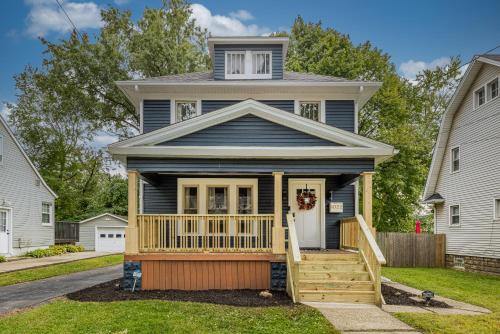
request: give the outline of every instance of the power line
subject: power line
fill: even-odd
[[[70,17],[64,8],[59,0],[55,0],[58,5],[65,15],[69,22],[73,27],[76,32],[81,39],[83,40],[83,38],[81,34],[74,23],[71,19]]]

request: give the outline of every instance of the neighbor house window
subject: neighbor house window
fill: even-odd
[[[0,135],[0,165],[2,165],[4,160],[4,148],[3,150],[4,142],[3,137],[4,136]]]
[[[498,77],[487,84],[487,88],[488,100],[491,100],[499,96],[499,81]]]
[[[175,104],[175,122],[179,122],[187,120],[197,116],[198,114],[198,108],[197,101],[176,101]]]
[[[229,75],[244,75],[245,73],[245,52],[231,52],[226,54],[226,74]]]
[[[46,225],[50,225],[52,222],[52,205],[49,203],[42,203],[42,224]]]
[[[269,52],[253,52],[252,55],[252,74],[263,75],[269,74],[271,73],[270,69],[271,53]]]
[[[460,206],[458,205],[453,205],[451,206],[450,207],[450,225],[459,225],[460,223]]]
[[[486,98],[485,89],[484,87],[479,88],[481,89],[476,90],[474,94],[474,98],[475,108],[476,108],[482,105],[486,102]]]
[[[316,121],[320,121],[321,103],[322,102],[317,101],[309,102],[311,101],[307,102],[299,102],[299,115],[306,118]]]
[[[496,198],[495,200],[494,198],[494,219],[500,219],[500,198]]]
[[[198,188],[196,187],[191,187],[187,186],[185,187],[184,188],[184,201],[183,206],[184,210],[184,214],[197,214],[198,212]]]
[[[460,152],[459,147],[456,147],[451,150],[451,171],[454,172],[458,172],[460,168]]]

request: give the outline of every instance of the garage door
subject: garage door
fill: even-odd
[[[107,252],[124,252],[125,248],[125,227],[97,227],[96,244],[96,251]]]

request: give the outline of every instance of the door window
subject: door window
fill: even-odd
[[[4,232],[4,234],[7,230],[7,212],[5,211],[0,211],[0,232]]]

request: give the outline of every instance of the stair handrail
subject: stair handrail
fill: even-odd
[[[288,238],[287,261],[287,291],[292,299],[294,303],[299,301],[298,288],[299,270],[299,266],[301,262],[301,258],[300,249],[299,245],[295,226],[295,222],[294,218],[292,214],[286,214],[288,229]]]
[[[361,214],[356,214],[356,218],[358,222],[361,231],[364,235],[379,264],[381,265],[386,264],[386,260],[375,239],[374,236],[363,217]],[[358,237],[358,241],[359,243],[359,239]]]

